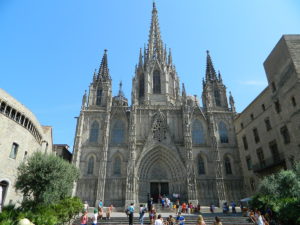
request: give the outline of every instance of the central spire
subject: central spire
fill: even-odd
[[[158,19],[158,11],[157,11],[155,2],[153,2],[153,5],[151,23],[149,36],[148,47],[148,59],[155,58],[162,59],[163,57],[163,43],[161,39],[161,37]]]

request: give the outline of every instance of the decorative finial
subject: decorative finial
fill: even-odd
[[[104,51],[106,54],[108,50],[106,49],[104,49]]]
[[[206,50],[207,55],[209,55],[209,50]]]

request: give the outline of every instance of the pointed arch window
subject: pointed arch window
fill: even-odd
[[[195,120],[193,121],[192,130],[192,143],[195,144],[203,144],[205,142],[203,128],[201,122],[199,120]]]
[[[221,103],[220,94],[219,90],[214,90],[214,95],[216,106],[221,106]]]
[[[226,156],[225,159],[224,164],[225,162],[225,171],[227,175],[233,174],[232,173],[231,163],[230,160],[228,156]]]
[[[117,144],[122,144],[124,141],[124,125],[123,121],[119,120],[117,120],[112,129],[112,143]]]
[[[88,175],[92,175],[94,171],[94,158],[95,157],[91,156],[88,161],[88,165],[87,172]]]
[[[202,156],[199,156],[198,161],[198,171],[199,175],[204,175],[205,173],[205,164],[204,160]]]
[[[145,84],[144,79],[144,75],[143,73],[140,77],[139,84],[139,97],[144,97],[144,84],[145,86],[144,82]]]
[[[121,159],[118,155],[114,160],[113,167],[113,174],[116,175],[121,175]]]
[[[156,69],[153,73],[153,94],[160,94],[161,92],[161,83],[160,72],[157,70]]]
[[[97,105],[101,106],[99,105],[101,105],[102,93],[102,89],[98,88],[100,89],[97,89],[96,104]]]
[[[98,142],[99,130],[99,123],[96,121],[94,121],[91,126],[89,140],[91,143],[95,143]]]
[[[223,143],[229,143],[228,132],[228,131],[227,127],[225,123],[221,121],[219,124],[219,130],[220,142]]]

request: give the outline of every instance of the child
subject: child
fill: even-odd
[[[94,211],[94,215],[92,217],[92,225],[97,225],[97,223],[98,211],[95,207]]]
[[[109,220],[110,220],[112,210],[113,206],[111,204],[108,208],[107,206],[106,213],[106,219]]]
[[[99,207],[98,215],[98,219],[101,220],[102,220],[103,216],[103,211],[101,207]]]
[[[80,219],[81,222],[81,225],[87,225],[88,219],[87,215],[87,211],[84,211],[84,213],[81,217],[81,221]]]

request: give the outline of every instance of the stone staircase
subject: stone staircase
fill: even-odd
[[[242,217],[241,214],[231,215],[225,215],[221,213],[217,213],[213,214],[209,213],[205,213],[203,214],[202,214],[207,225],[212,225],[214,221],[215,216],[219,216],[221,220],[223,225],[253,225],[253,223],[248,221],[248,217]],[[118,217],[113,217],[109,220],[102,220],[98,221],[98,224],[105,225],[117,225],[128,224],[128,218],[125,216],[120,216]],[[184,215],[186,223],[184,224],[189,225],[195,225],[198,223],[196,223],[198,215]],[[146,225],[150,224],[148,214],[147,212],[144,218],[144,224]],[[134,225],[139,225],[138,215],[136,212],[134,219]],[[80,225],[80,224],[79,220],[77,220],[72,224],[75,225]],[[167,214],[163,215],[164,221],[167,216],[168,215],[166,215]],[[87,224],[91,224],[91,220],[90,222]]]

